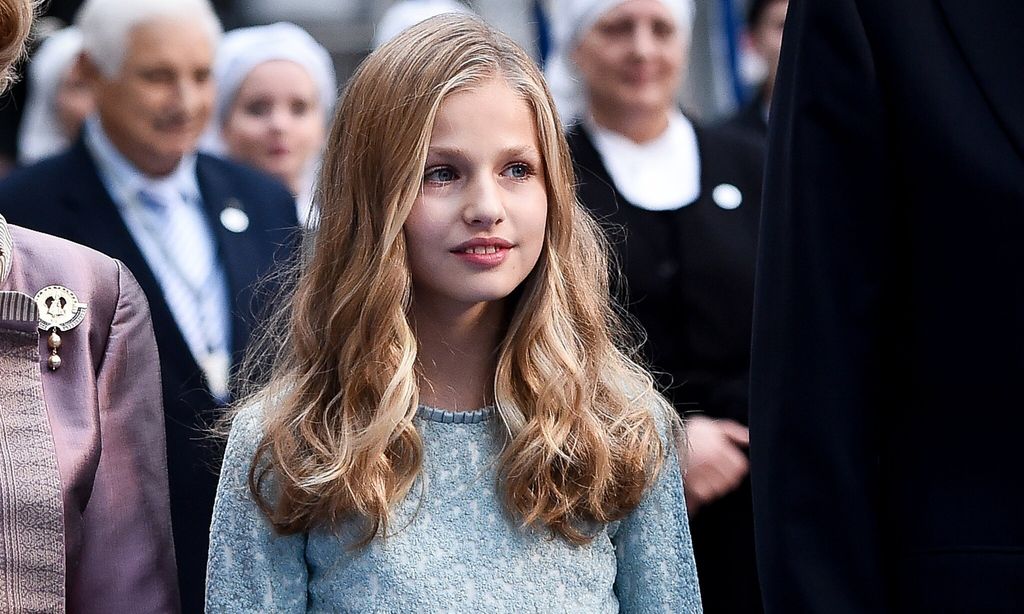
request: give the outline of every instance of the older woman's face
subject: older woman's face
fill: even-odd
[[[249,73],[241,84],[222,128],[222,136],[232,157],[272,174],[294,190],[300,189],[304,174],[315,156],[319,154],[325,138],[325,117],[316,83],[304,68],[291,61],[275,60],[261,63]]]
[[[675,104],[675,97],[681,81],[684,56],[684,37],[673,14],[667,6],[658,0],[627,0],[604,13],[589,31],[584,33],[572,56],[583,79],[591,107],[599,108],[607,113],[624,114],[663,112]]]

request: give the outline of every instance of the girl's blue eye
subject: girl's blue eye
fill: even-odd
[[[445,168],[443,167],[430,170],[426,173],[425,179],[430,182],[433,183],[445,184],[453,181],[457,178],[455,172],[450,168]]]
[[[508,172],[512,178],[519,179],[526,179],[531,173],[529,166],[523,163],[516,163],[508,166]]]

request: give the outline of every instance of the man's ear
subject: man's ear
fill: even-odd
[[[83,51],[78,56],[76,60],[76,69],[83,80],[90,86],[95,87],[105,76],[100,68],[92,58],[87,53]]]

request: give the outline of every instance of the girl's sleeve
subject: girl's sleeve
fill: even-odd
[[[261,436],[259,408],[253,407],[240,412],[233,423],[223,463],[214,506],[207,573],[206,610],[209,614],[237,612],[266,612],[285,613],[306,611],[308,572],[305,559],[306,534],[278,536],[254,501],[247,482],[249,468]]]
[[[611,537],[616,549],[617,565],[615,588],[621,611],[633,613],[665,612],[680,613],[701,613],[702,609],[683,490],[683,485],[675,437],[667,433],[671,428],[664,421],[659,425],[663,441],[668,451],[658,478],[639,506],[628,516],[621,521]]]

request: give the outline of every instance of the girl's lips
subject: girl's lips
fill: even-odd
[[[513,243],[500,237],[478,237],[459,244],[450,250],[451,252],[476,251],[480,251],[479,247],[491,252],[489,248],[500,248],[509,249],[515,246]]]
[[[505,261],[511,248],[507,247],[491,247],[482,253],[478,253],[480,249],[465,251],[453,251],[452,253],[465,263],[481,268],[492,268],[500,265]]]
[[[460,244],[449,251],[464,262],[480,268],[490,268],[495,267],[503,263],[507,257],[508,253],[515,245],[511,242],[499,237],[477,237]]]
[[[483,268],[488,268],[497,266],[505,261],[509,254],[509,250],[515,247],[513,243],[499,236],[478,236],[460,244],[450,251],[457,256],[464,262]]]

